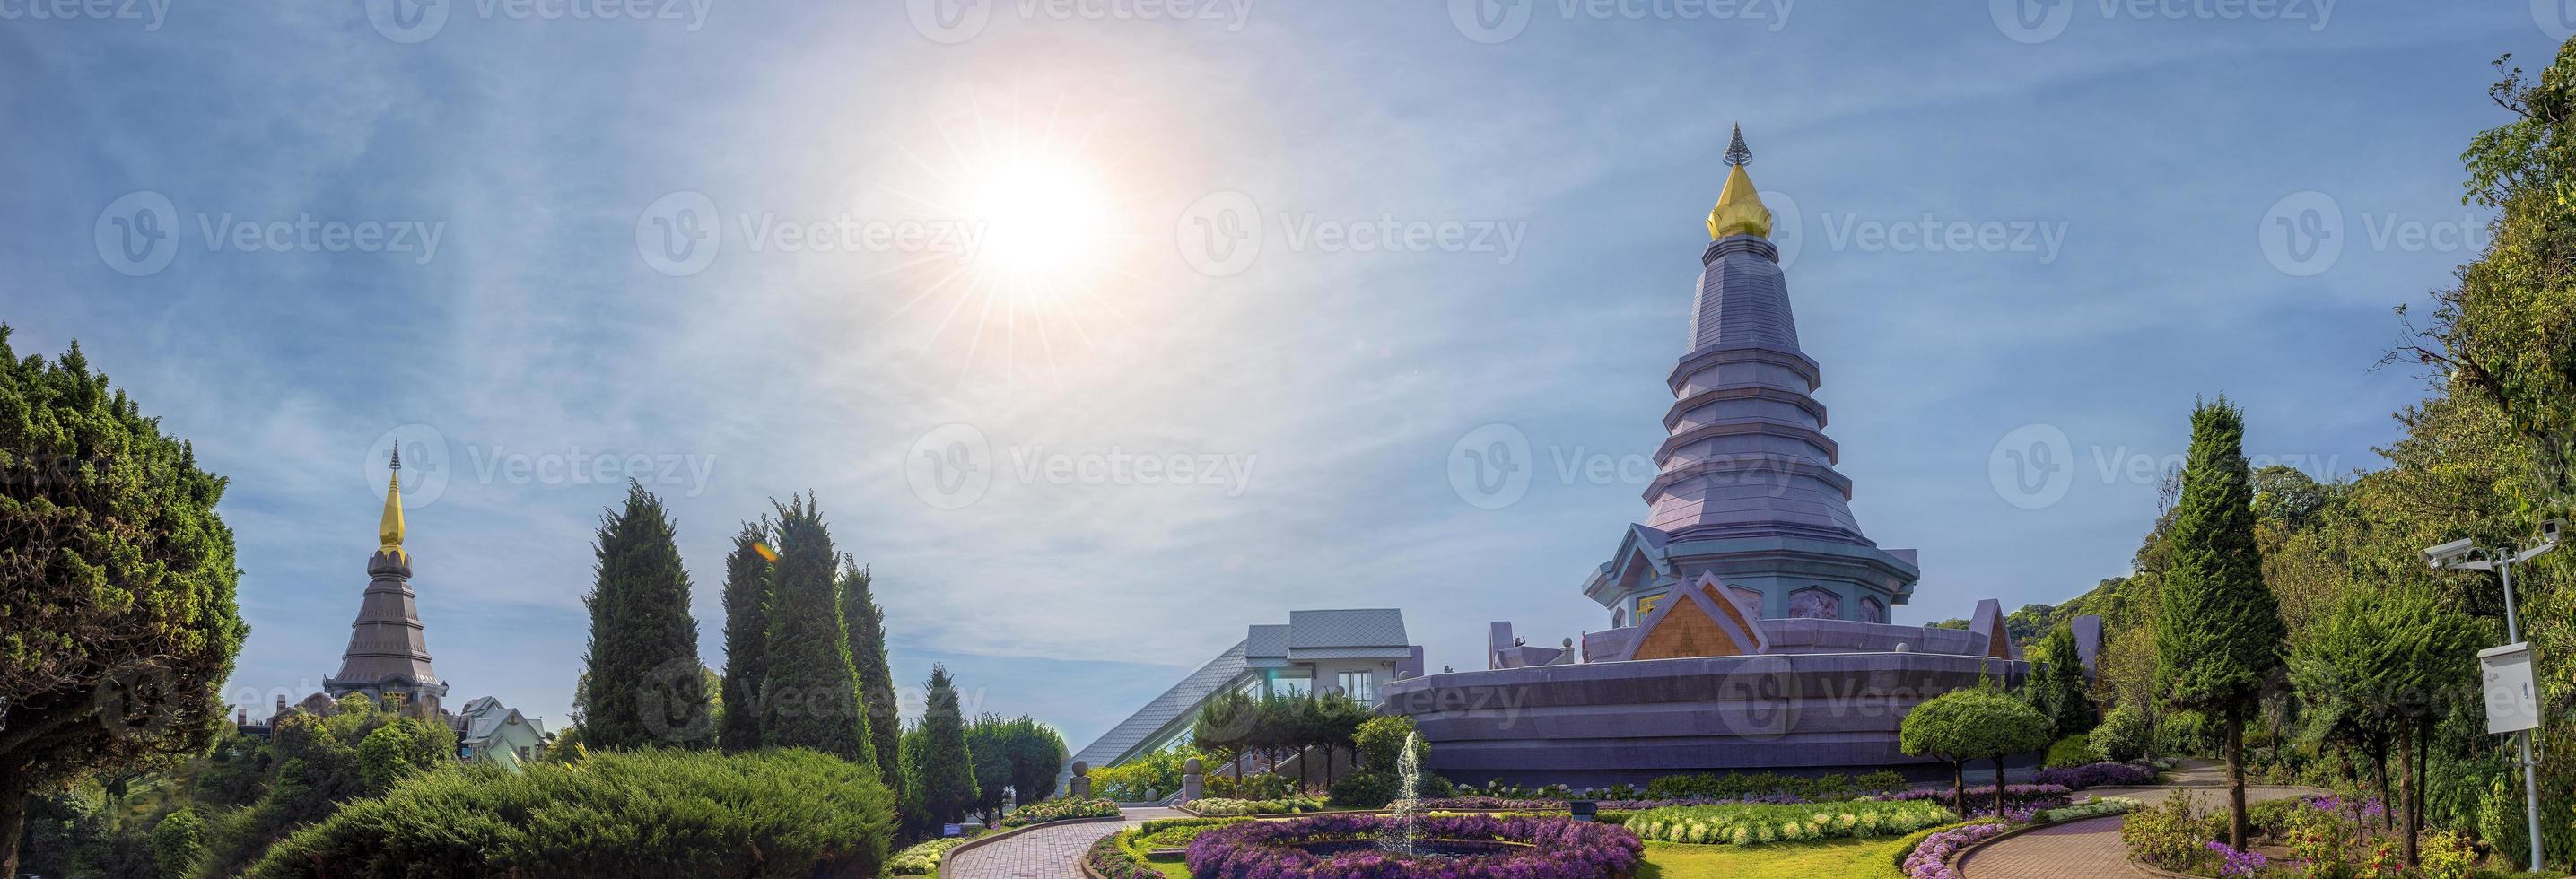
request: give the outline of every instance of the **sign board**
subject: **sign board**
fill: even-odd
[[[1595,820],[1597,812],[1597,805],[1594,801],[1584,800],[1577,800],[1569,802],[1569,814],[1574,821],[1581,822],[1590,822]]]
[[[2525,642],[2485,649],[2478,653],[2484,688],[2488,731],[2492,734],[2503,734],[2538,728],[2540,717],[2529,643]]]
[[[957,837],[962,835],[962,826],[958,824],[944,824],[942,832],[943,837]]]

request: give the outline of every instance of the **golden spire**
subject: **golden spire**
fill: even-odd
[[[392,457],[389,481],[379,528],[380,546],[379,551],[399,555],[406,555],[402,547],[405,529],[401,500],[399,480],[399,442],[397,439]]]
[[[1717,203],[1708,216],[1707,227],[1713,240],[1741,234],[1748,234],[1767,238],[1771,230],[1772,214],[1762,203],[1744,167],[1752,156],[1741,135],[1740,124],[1735,127],[1725,158],[1731,168]]]

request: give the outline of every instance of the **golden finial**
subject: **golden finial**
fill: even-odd
[[[379,551],[399,555],[405,555],[403,547],[405,524],[402,509],[399,480],[399,441],[397,440],[391,460],[391,472],[379,528],[380,546]]]
[[[1772,214],[1762,203],[1745,168],[1752,155],[1743,138],[1739,124],[1735,127],[1725,158],[1730,170],[1717,203],[1708,216],[1707,227],[1713,240],[1741,234],[1747,234],[1767,238],[1771,230]]]

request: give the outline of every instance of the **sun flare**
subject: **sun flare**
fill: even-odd
[[[1074,264],[1097,257],[1107,212],[1107,201],[1097,171],[1075,162],[1026,156],[1002,159],[980,172],[971,199],[970,220],[978,237],[971,260],[999,272],[1016,285],[1044,287],[1043,278],[1068,272]]]

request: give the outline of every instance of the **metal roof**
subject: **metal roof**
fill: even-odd
[[[1206,698],[1229,687],[1245,670],[1245,643],[1239,642],[1150,702],[1072,757],[1095,767],[1111,766],[1134,755],[1134,751],[1174,724],[1190,722]]]
[[[1395,609],[1358,609],[1354,610],[1304,610],[1291,612],[1287,644],[1293,658],[1309,648],[1374,648],[1393,647],[1401,651],[1409,646],[1401,612]]]

